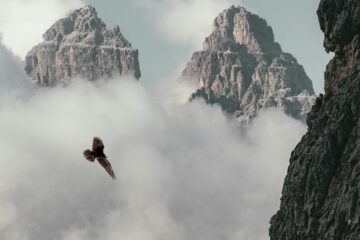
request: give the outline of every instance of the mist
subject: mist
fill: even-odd
[[[134,0],[138,5],[146,8],[158,32],[172,43],[188,46],[193,50],[200,48],[202,48],[202,44],[205,38],[211,33],[213,25],[212,23],[214,19],[222,10],[227,8],[233,4],[239,4],[242,2],[238,0],[224,0],[220,1],[216,0],[191,0],[193,1],[183,0],[176,1],[168,0]]]
[[[29,240],[42,240],[55,239],[64,240],[127,239],[131,240],[170,239],[182,240],[189,239],[207,240],[230,239],[268,239],[267,235],[270,217],[278,208],[281,189],[291,151],[305,131],[303,124],[273,109],[262,111],[245,132],[241,131],[229,117],[224,114],[218,106],[210,106],[201,101],[180,103],[171,93],[162,95],[143,86],[142,82],[129,78],[121,78],[93,83],[75,78],[67,88],[37,89],[27,100],[16,98],[5,89],[13,83],[13,76],[20,76],[21,81],[31,81],[21,74],[22,68],[17,61],[13,61],[14,56],[8,51],[8,61],[0,61],[1,83],[5,91],[1,91],[0,116],[0,152],[2,153],[0,175],[0,239]],[[92,163],[82,158],[82,152],[91,146],[93,136],[101,136],[105,145],[105,151],[118,179],[113,181],[97,162]],[[16,85],[18,90],[29,92],[27,87]],[[176,84],[168,84],[175,89]],[[13,67],[6,65],[10,61]]]
[[[10,96],[16,98],[22,98],[30,95],[32,91],[32,87],[30,82],[25,73],[23,65],[20,58],[15,56],[13,52],[2,44],[2,40],[0,35],[0,101],[2,96]]]
[[[3,44],[11,48],[14,53],[24,59],[28,51],[37,44],[42,41],[42,35],[48,28],[52,24],[71,10],[79,7],[83,5],[82,0],[10,0],[12,1],[4,0],[0,0],[0,31],[3,35]]]

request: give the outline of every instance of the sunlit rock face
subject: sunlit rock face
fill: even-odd
[[[220,104],[224,110],[231,114],[234,114],[240,124],[246,124],[261,108],[272,107],[279,108],[295,118],[304,120],[315,99],[312,83],[306,74],[303,68],[291,54],[282,52],[280,45],[274,41],[274,35],[271,27],[267,25],[265,20],[241,7],[231,7],[223,11],[214,21],[213,32],[205,40],[202,51],[195,52],[183,71],[182,78],[194,82],[197,86],[197,90],[191,98],[201,97],[211,104],[216,103]]]
[[[67,84],[72,77],[77,76],[93,81],[102,78],[109,78],[118,75],[130,75],[138,79],[141,77],[138,58],[138,50],[132,48],[130,43],[124,37],[117,26],[112,29],[107,30],[104,22],[98,17],[95,9],[89,5],[72,12],[65,18],[59,20],[48,29],[43,35],[44,41],[33,48],[26,56],[26,65],[25,70],[36,86],[54,86],[59,84],[63,85]]]
[[[345,240],[352,240],[359,239],[360,233],[360,124],[360,30],[360,2],[356,0],[322,0],[319,5],[318,14],[321,28],[325,35],[324,46],[327,51],[336,53],[334,57],[329,63],[325,75],[325,96],[319,96],[307,118],[308,131],[291,155],[289,168],[283,187],[280,210],[271,219],[270,235],[272,240],[326,240],[330,239]]]

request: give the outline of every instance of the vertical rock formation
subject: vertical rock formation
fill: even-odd
[[[275,41],[272,29],[267,24],[265,20],[249,12],[245,8],[232,6],[221,13],[214,21],[214,29],[210,36],[206,38],[202,51],[195,52],[183,72],[181,77],[194,81],[198,85],[198,89],[191,98],[202,97],[208,102],[220,104],[225,111],[235,115],[240,123],[246,123],[256,114],[259,109],[266,107],[274,107],[279,108],[295,118],[304,119],[315,99],[313,87],[303,68],[291,54],[282,52],[280,45]]]
[[[138,50],[132,48],[130,43],[122,35],[118,26],[108,31],[105,24],[101,19],[97,17],[97,13],[93,7],[86,6],[82,8],[74,11],[65,18],[59,20],[46,31],[43,36],[44,42],[34,47],[26,56],[26,65],[25,70],[36,86],[51,86],[68,83],[71,77],[78,76],[92,81],[101,78],[108,78],[117,75],[131,75],[138,79],[140,78],[140,73],[138,57]]]
[[[325,77],[325,96],[319,96],[307,118],[308,131],[291,155],[290,164],[283,188],[280,209],[271,219],[270,235],[272,240],[327,240],[331,239],[342,240],[351,240],[360,239],[360,117],[360,41],[360,2],[356,0],[322,0],[319,5],[318,14],[321,27],[325,35],[324,45],[327,51],[335,52],[334,57],[327,66]]]

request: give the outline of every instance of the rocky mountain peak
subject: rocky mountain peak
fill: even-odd
[[[102,20],[97,17],[97,13],[94,7],[87,5],[85,7],[72,11],[67,17],[59,20],[50,27],[43,35],[44,41],[61,41],[66,36],[72,33],[83,34],[88,34],[94,32],[100,33],[106,29],[106,25]],[[79,38],[74,38],[70,39],[67,39],[67,41],[79,42],[83,39]]]
[[[310,110],[315,97],[312,83],[306,74],[303,68],[291,54],[282,52],[279,44],[275,42],[272,28],[268,26],[265,20],[241,7],[232,6],[221,13],[214,21],[213,32],[205,40],[203,50],[195,52],[182,73],[182,78],[195,83],[198,87],[192,98],[203,97],[209,104],[220,104],[223,109],[236,117],[239,124],[247,124],[252,117],[263,107],[275,107],[283,110],[293,117],[304,120],[306,115]]]
[[[106,26],[104,22],[100,19],[98,17],[95,8],[89,5],[87,5],[82,8],[75,10],[69,14],[68,19],[70,19],[73,23],[74,21],[74,30],[81,32],[101,31],[105,30]]]
[[[138,79],[140,75],[137,49],[133,49],[130,43],[122,34],[118,25],[113,28],[108,30],[105,23],[99,18],[94,7],[87,5],[79,9],[70,12],[67,17],[61,19],[55,22],[43,35],[44,42],[36,46],[27,54],[25,70],[37,86],[53,86],[59,84],[65,84],[69,81],[71,77],[78,76],[91,80],[96,80],[100,78],[108,78],[114,75],[131,75]]]
[[[244,8],[240,6],[237,7],[233,6],[223,11],[214,21],[213,26],[213,31],[211,35],[205,39],[204,46],[204,50],[215,51],[236,51],[238,45],[246,46],[248,53],[257,54],[271,53],[272,52],[277,53],[281,52],[281,48],[279,44],[275,42],[273,32],[271,27],[267,25],[266,21],[258,16],[249,12]]]

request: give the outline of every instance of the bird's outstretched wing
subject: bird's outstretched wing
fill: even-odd
[[[102,165],[109,175],[114,179],[115,179],[115,175],[111,166],[110,162],[105,158],[100,157],[96,159],[98,160],[98,162]]]
[[[94,137],[93,140],[92,151],[96,152],[97,151],[101,149],[101,152],[104,148],[104,145],[102,141],[99,137]]]
[[[92,162],[95,160],[94,152],[88,149],[86,150],[85,150],[83,154],[86,159]]]

